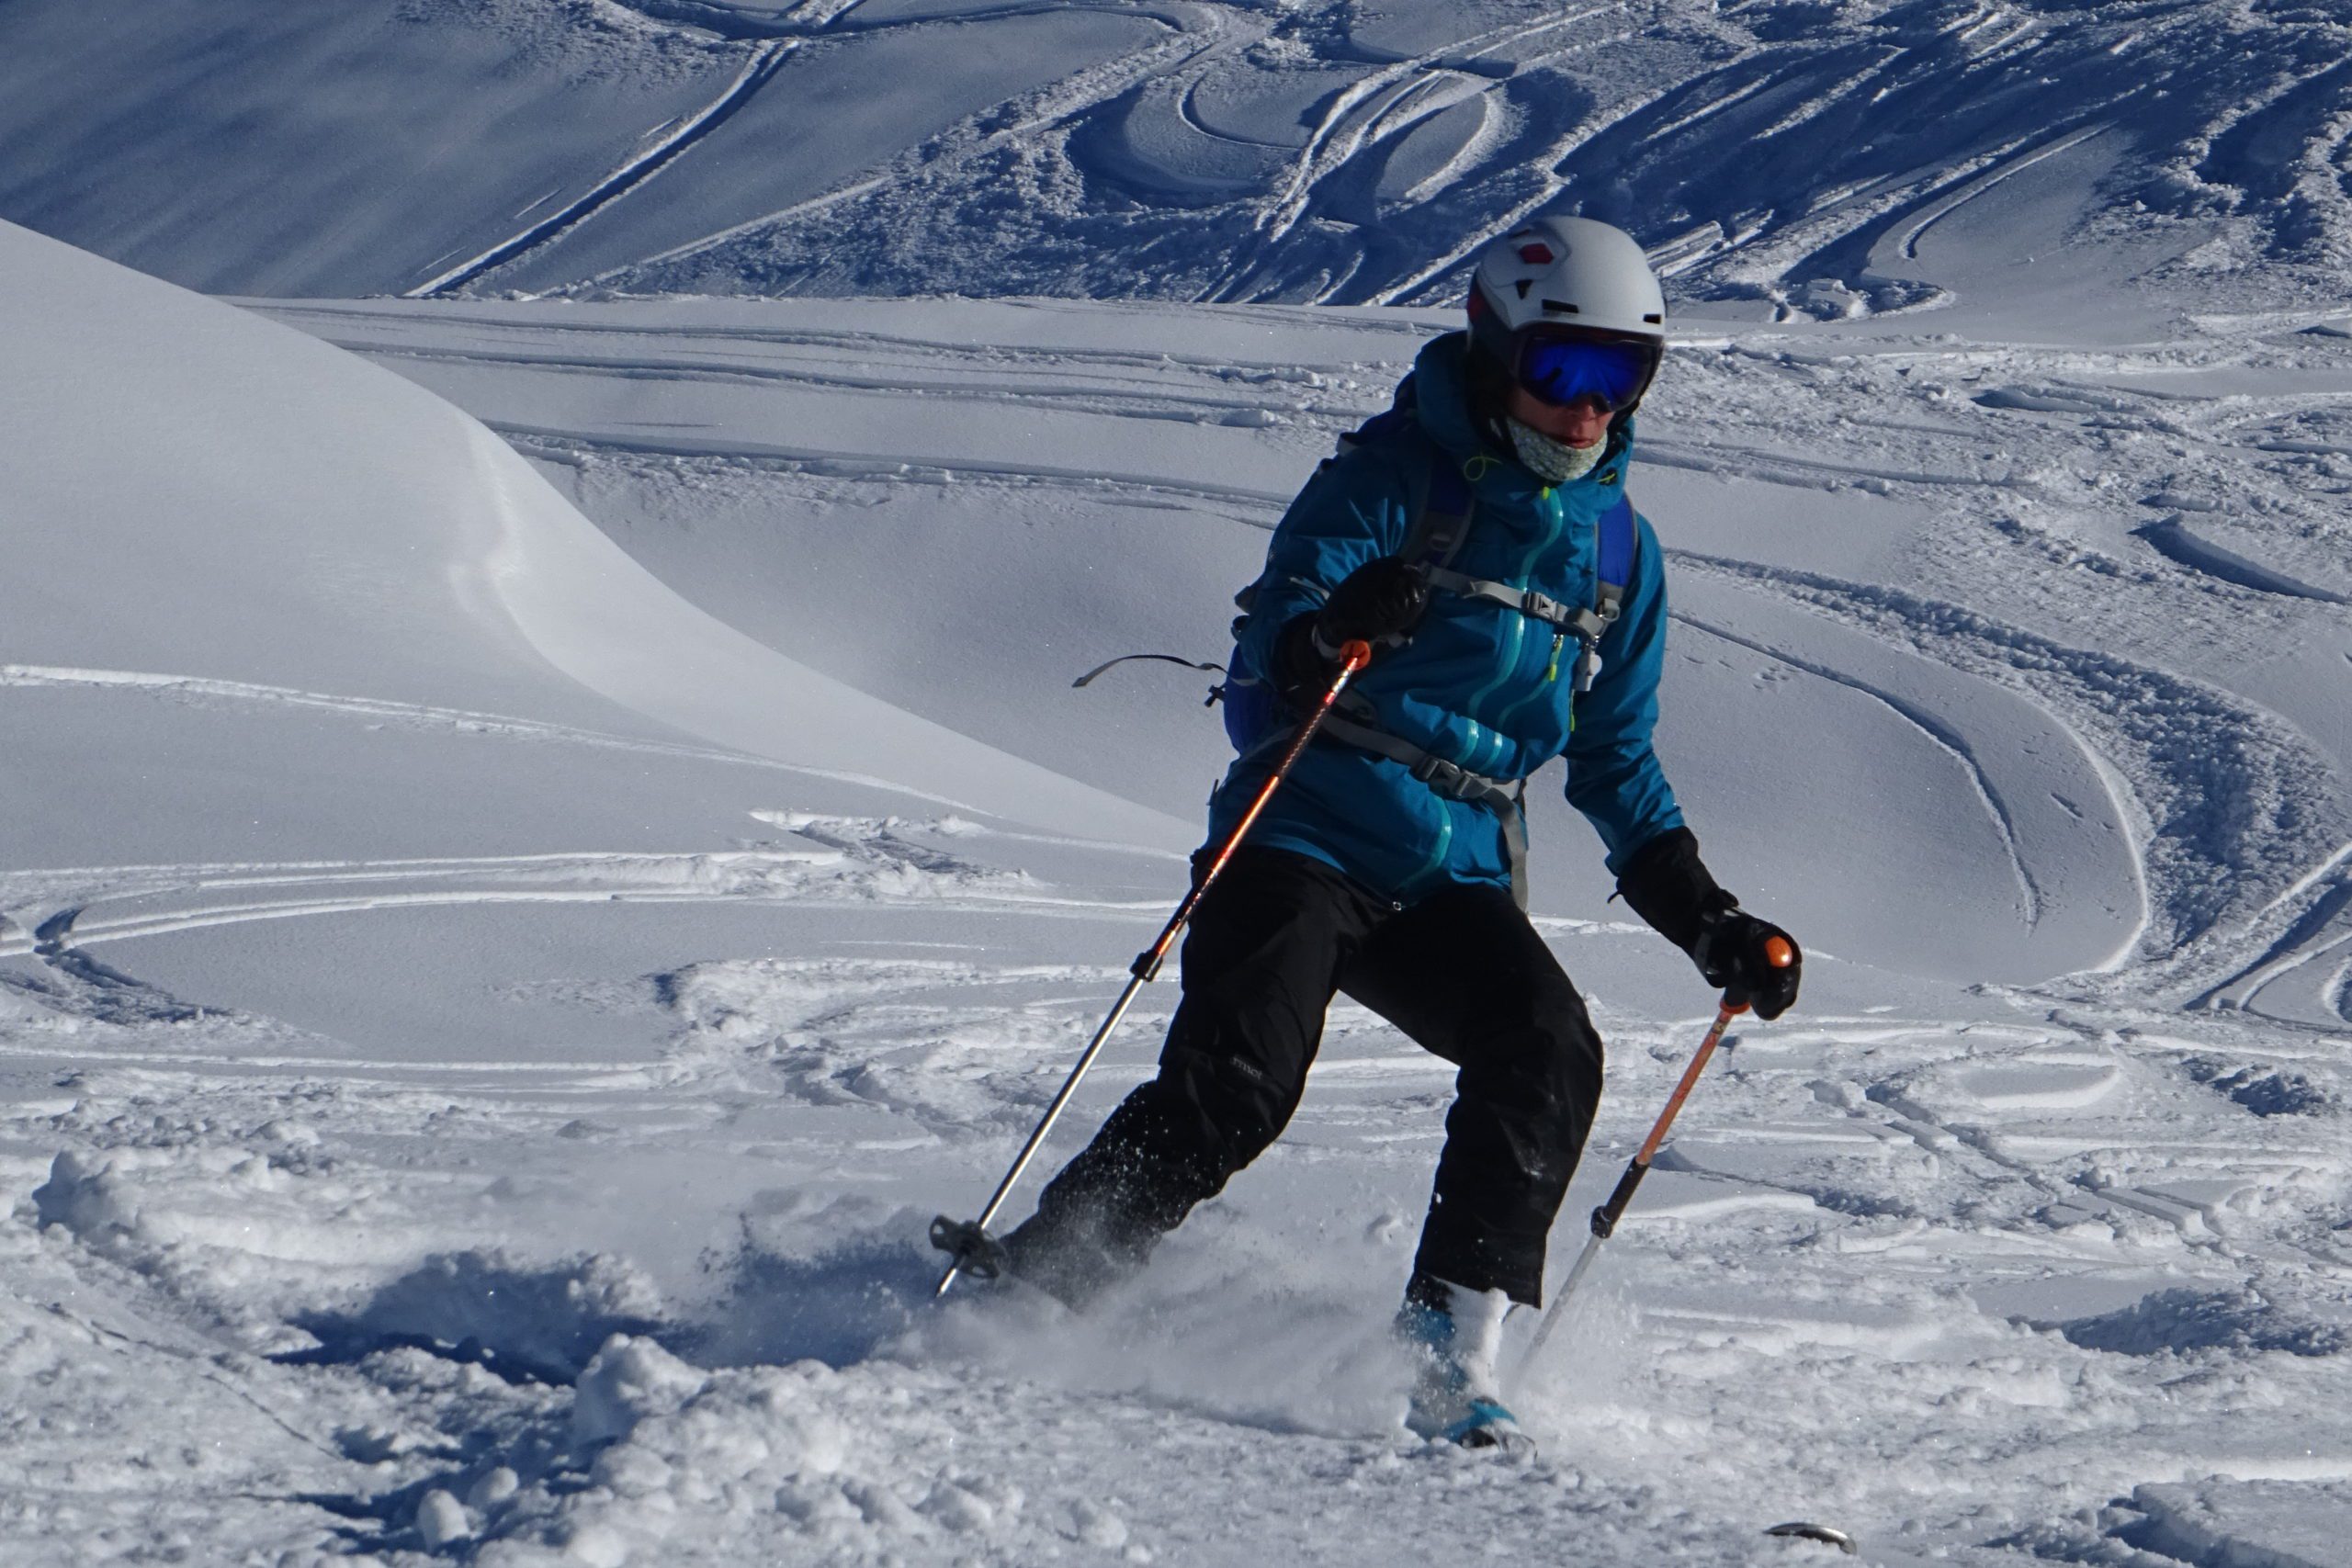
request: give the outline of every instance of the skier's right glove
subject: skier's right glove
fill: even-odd
[[[1380,648],[1398,645],[1427,606],[1428,588],[1422,575],[1398,558],[1384,556],[1357,568],[1333,590],[1319,611],[1296,615],[1277,633],[1272,675],[1276,691],[1292,708],[1303,711],[1313,707],[1333,681],[1345,644],[1358,639]]]
[[[1619,894],[1650,925],[1690,955],[1709,985],[1723,988],[1733,1006],[1752,1006],[1761,1019],[1776,1019],[1795,1002],[1801,979],[1802,953],[1784,931],[1739,908],[1736,897],[1720,886],[1699,856],[1698,840],[1687,828],[1676,828],[1638,848],[1619,876]],[[1792,961],[1784,966],[1773,965],[1769,946],[1775,938],[1787,942]]]
[[[1356,569],[1334,589],[1313,622],[1315,650],[1327,660],[1336,662],[1347,642],[1360,640],[1379,648],[1399,645],[1427,607],[1429,590],[1424,575],[1399,557],[1381,557]]]

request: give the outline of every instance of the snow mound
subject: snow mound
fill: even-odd
[[[30,1193],[38,1223],[41,1227],[59,1226],[85,1241],[97,1245],[115,1237],[135,1235],[139,1227],[139,1210],[125,1180],[115,1172],[112,1162],[91,1159],[69,1150],[55,1156],[48,1180]]]
[[[2328,1357],[2352,1347],[2352,1330],[2342,1325],[2318,1322],[2272,1301],[2251,1287],[2215,1292],[2183,1288],[2158,1292],[2120,1311],[2062,1325],[2064,1337],[2080,1348],[2138,1356],[2213,1350],[2283,1352],[2301,1357]]]
[[[2118,1523],[2111,1533],[2125,1545],[2192,1568],[2324,1568],[2343,1560],[2344,1542],[2352,1537],[2352,1483],[2278,1481],[2234,1482],[2216,1480],[2196,1483],[2141,1485],[2132,1492],[2128,1508],[2143,1517]]]
[[[427,392],[311,339],[14,228],[0,226],[0,261],[13,280],[0,310],[16,372],[0,389],[0,416],[13,434],[0,457],[0,484],[13,498],[0,542],[38,570],[12,570],[0,587],[0,617],[22,662],[64,671],[141,671],[350,699],[501,715],[649,740],[693,739],[821,773],[876,780],[911,793],[1106,837],[1183,841],[1178,826],[888,706],[777,654],[685,602],[631,559],[489,430]]]
[[[601,1348],[593,1360],[582,1371],[575,1390],[571,1428],[574,1445],[584,1450],[628,1437],[643,1420],[674,1414],[705,1388],[708,1379],[648,1339],[615,1335]]]
[[[2194,1080],[2210,1088],[2258,1117],[2323,1115],[2335,1110],[2337,1102],[2328,1089],[2303,1073],[2289,1069],[2234,1064],[2222,1058],[2202,1056],[2191,1058],[2183,1065]]]

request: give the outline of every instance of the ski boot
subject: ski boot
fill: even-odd
[[[1501,1290],[1478,1292],[1417,1272],[1396,1321],[1396,1333],[1414,1354],[1417,1372],[1405,1422],[1408,1429],[1427,1441],[1448,1441],[1468,1450],[1492,1450],[1513,1455],[1532,1455],[1534,1446],[1501,1399],[1498,1367],[1502,1323],[1511,1304]]]

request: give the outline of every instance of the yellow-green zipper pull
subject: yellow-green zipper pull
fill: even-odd
[[[1547,683],[1556,682],[1559,673],[1559,662],[1566,638],[1566,632],[1556,632],[1552,648],[1546,679]]]

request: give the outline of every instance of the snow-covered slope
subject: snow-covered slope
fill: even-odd
[[[1633,6],[1527,0],[1403,0],[1392,5],[1200,0],[1139,6],[967,0],[663,0],[273,6],[261,0],[154,0],[134,8],[19,0],[0,13],[0,214],[196,288],[291,296],[580,287],[833,294],[941,291],[1238,300],[1423,301],[1452,298],[1469,246],[1521,213],[1566,203],[1634,229],[1689,297],[1833,316],[1900,308],[2007,282],[1999,271],[2086,237],[2186,292],[2289,290],[2329,278],[2347,253],[2341,119],[2352,28],[2334,7],[2177,0],[2094,6],[1976,0],[1660,0]],[[1939,248],[1954,225],[2007,233],[1976,267]]]
[[[1464,1550],[1744,1564],[1806,1554],[1758,1532],[1793,1514],[1855,1529],[1872,1562],[2300,1561],[2345,1495],[2345,942],[2340,525],[2324,496],[2345,339],[2306,314],[2187,324],[2144,343],[2088,321],[2079,346],[1812,326],[1693,328],[1674,356],[1636,490],[1669,540],[1679,604],[1668,759],[1728,874],[1816,945],[1805,1011],[1736,1036],[1551,1361],[1519,1391],[1547,1450],[1532,1466],[1469,1465],[1402,1439],[1385,1321],[1424,1195],[1447,1073],[1356,1008],[1342,1005],[1294,1133],[1090,1324],[1030,1323],[977,1302],[930,1313],[921,1222],[977,1201],[1181,884],[1182,812],[1220,755],[1192,677],[1146,665],[1072,694],[1068,674],[1128,645],[1206,654],[1284,489],[1392,378],[1432,316],[952,303],[346,306],[281,311],[469,406],[536,462],[418,389],[281,329],[9,231],[9,334],[27,357],[8,411],[7,834],[0,950],[0,1251],[13,1561],[164,1553],[503,1562],[1418,1562]],[[1679,958],[1608,914],[1580,825],[1540,819],[1539,908],[1613,1043],[1612,1088],[1569,1214],[1597,1200],[1678,1069],[1705,998]],[[1169,999],[1154,994],[1080,1099],[1070,1139],[1145,1070]]]
[[[2344,22],[2286,6],[1408,6],[519,5],[68,6],[0,6],[0,210],[179,280],[267,293],[568,290],[570,299],[211,302],[0,226],[0,1561],[554,1562],[1769,1563],[1844,1561],[1763,1528],[1823,1518],[1885,1565],[2334,1568],[2352,1494],[2352,321],[2342,294]],[[1408,1440],[1387,1321],[1427,1192],[1450,1072],[1343,1002],[1291,1134],[1086,1323],[927,1298],[926,1218],[977,1207],[1169,907],[1222,741],[1196,675],[1135,664],[1072,692],[1076,672],[1131,648],[1211,658],[1283,497],[1450,314],[1458,247],[1523,204],[1557,197],[1634,222],[1683,300],[1634,485],[1668,547],[1677,615],[1661,747],[1725,877],[1809,943],[1805,1006],[1734,1033],[1555,1348],[1515,1390],[1544,1455],[1497,1466]],[[1536,912],[1611,1042],[1610,1092],[1559,1233],[1565,1253],[1665,1096],[1712,1003],[1685,963],[1609,906],[1589,833],[1537,785]],[[596,276],[640,288],[1088,292],[1123,300],[600,299]],[[1158,986],[1088,1083],[1050,1160],[1147,1070],[1172,998]],[[1421,301],[1411,310],[1173,304],[1191,298]]]
[[[2345,688],[2317,674],[2343,642],[2329,508],[2290,501],[2301,452],[2275,453],[2252,406],[2220,402],[2221,439],[2188,436],[2195,400],[2140,389],[2183,357],[2274,368],[2318,392],[2344,384],[2332,338],[2289,335],[2260,318],[2194,329],[2177,344],[2052,349],[1997,339],[1940,356],[1899,333],[1695,325],[1644,426],[1647,466],[1634,488],[1674,554],[1682,649],[1670,678],[1665,745],[1693,818],[1747,885],[1846,959],[1951,978],[2038,981],[2203,945],[2239,954],[2259,911],[2344,840]],[[1226,756],[1216,719],[1189,701],[1207,682],[1163,666],[1130,667],[1078,694],[1066,682],[1107,657],[1140,649],[1220,659],[1227,594],[1255,571],[1265,528],[1332,437],[1377,407],[1441,314],[1020,304],[674,303],[285,307],[278,312],[460,401],[548,462],[634,554],[694,600],[831,675],[1173,815],[1190,812]],[[1555,785],[1538,790],[1539,908],[1589,919],[1609,892]],[[2239,537],[2302,591],[2185,563],[2187,540]],[[2230,486],[2277,491],[2278,520],[2242,536],[2175,507],[2215,505]],[[2219,649],[2257,659],[2307,644],[2301,674],[2249,682]],[[2078,455],[2086,414],[2109,446],[2149,464],[2135,482]],[[1938,919],[1905,918],[1920,886],[1941,890]],[[2181,627],[2213,646],[2182,676]],[[2089,551],[2073,570],[2051,570],[2052,548]]]

